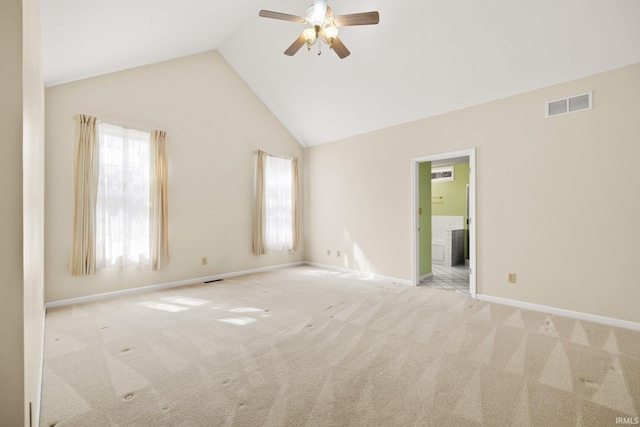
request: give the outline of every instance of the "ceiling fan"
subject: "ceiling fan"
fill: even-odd
[[[338,27],[361,25],[370,25],[379,23],[379,13],[375,11],[343,15],[334,16],[330,7],[328,7],[327,0],[314,0],[314,4],[309,7],[306,12],[304,17],[300,16],[265,10],[259,11],[259,16],[311,25],[311,27],[304,30],[301,36],[288,47],[284,53],[289,56],[294,56],[305,43],[310,52],[312,46],[320,37],[341,59],[350,55],[350,52],[338,37]],[[321,55],[320,44],[318,46],[318,55]]]

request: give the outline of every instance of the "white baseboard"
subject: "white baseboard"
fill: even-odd
[[[430,272],[425,274],[419,277],[419,281],[421,281],[427,279],[434,276],[432,272]]]
[[[86,296],[60,300],[45,303],[45,309],[47,309],[81,303],[92,302],[105,299],[124,296],[158,290],[194,284],[209,281],[216,280],[256,273],[282,268],[298,266],[305,263],[301,261],[292,263],[264,267],[248,270],[225,273],[209,276],[201,277],[166,283],[116,291]]]
[[[347,273],[378,280],[390,281],[396,283],[406,285],[413,285],[411,281],[392,277],[377,275],[377,274],[365,272],[357,270],[353,270],[345,268],[321,264],[313,262],[305,261],[304,264],[324,269],[341,272],[342,273]]]
[[[476,294],[476,298],[480,300],[507,305],[561,316],[582,320],[604,324],[611,326],[640,331],[640,323],[590,314],[552,307],[514,300],[482,294]]]

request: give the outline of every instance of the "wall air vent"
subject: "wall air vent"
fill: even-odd
[[[592,92],[586,93],[562,99],[547,102],[545,108],[545,116],[550,117],[579,111],[583,110],[592,109],[593,104],[592,97]]]

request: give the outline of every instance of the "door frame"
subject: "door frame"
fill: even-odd
[[[411,158],[411,176],[412,200],[411,205],[412,247],[412,283],[417,286],[419,282],[420,273],[419,252],[419,164],[425,162],[430,162],[468,156],[470,169],[469,192],[469,244],[470,294],[475,299],[477,291],[477,253],[476,249],[477,245],[477,239],[476,226],[477,222],[476,211],[476,167],[475,148],[460,150]]]

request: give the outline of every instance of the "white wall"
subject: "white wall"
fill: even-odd
[[[307,149],[307,210],[306,257],[309,261],[360,270],[407,280],[411,280],[411,158],[475,147],[477,156],[477,293],[609,317],[640,322],[638,275],[636,266],[639,253],[640,184],[640,64],[631,66],[435,117],[425,119]],[[544,115],[544,102],[593,90],[595,109],[547,119]],[[518,282],[515,286],[507,284],[507,272],[516,272]],[[342,249],[344,257],[326,256],[326,249]]]
[[[43,74],[39,4],[39,0],[23,0],[23,100],[23,178],[24,186],[23,211],[24,224],[23,228],[24,250],[24,335],[25,357],[25,405],[32,402],[32,416],[33,426],[38,425],[39,419],[41,380],[41,366],[43,354],[44,298],[44,246],[45,186],[45,124],[44,79]],[[28,407],[25,407],[25,425],[29,421]]]
[[[303,259],[303,252],[256,256],[252,254],[252,204],[254,152],[258,148],[277,155],[303,157],[303,149],[284,128],[216,51],[201,54],[53,87],[46,89],[46,132],[47,144],[46,167],[46,300],[51,301],[158,284],[299,261]],[[169,175],[169,221],[170,263],[166,269],[156,272],[129,270],[100,270],[96,276],[72,277],[69,272],[73,216],[74,115],[79,113],[92,115],[102,119],[145,129],[167,130]],[[207,256],[209,265],[201,266],[201,258]]]
[[[43,298],[44,248],[44,90],[40,41],[39,4],[37,0],[8,0],[0,3],[0,54],[2,58],[0,88],[2,99],[0,106],[0,199],[0,269],[2,273],[2,297],[0,301],[0,408],[0,425],[14,426],[29,425],[30,417],[36,426],[39,418],[44,304]],[[30,401],[32,405],[32,414],[28,413]]]

